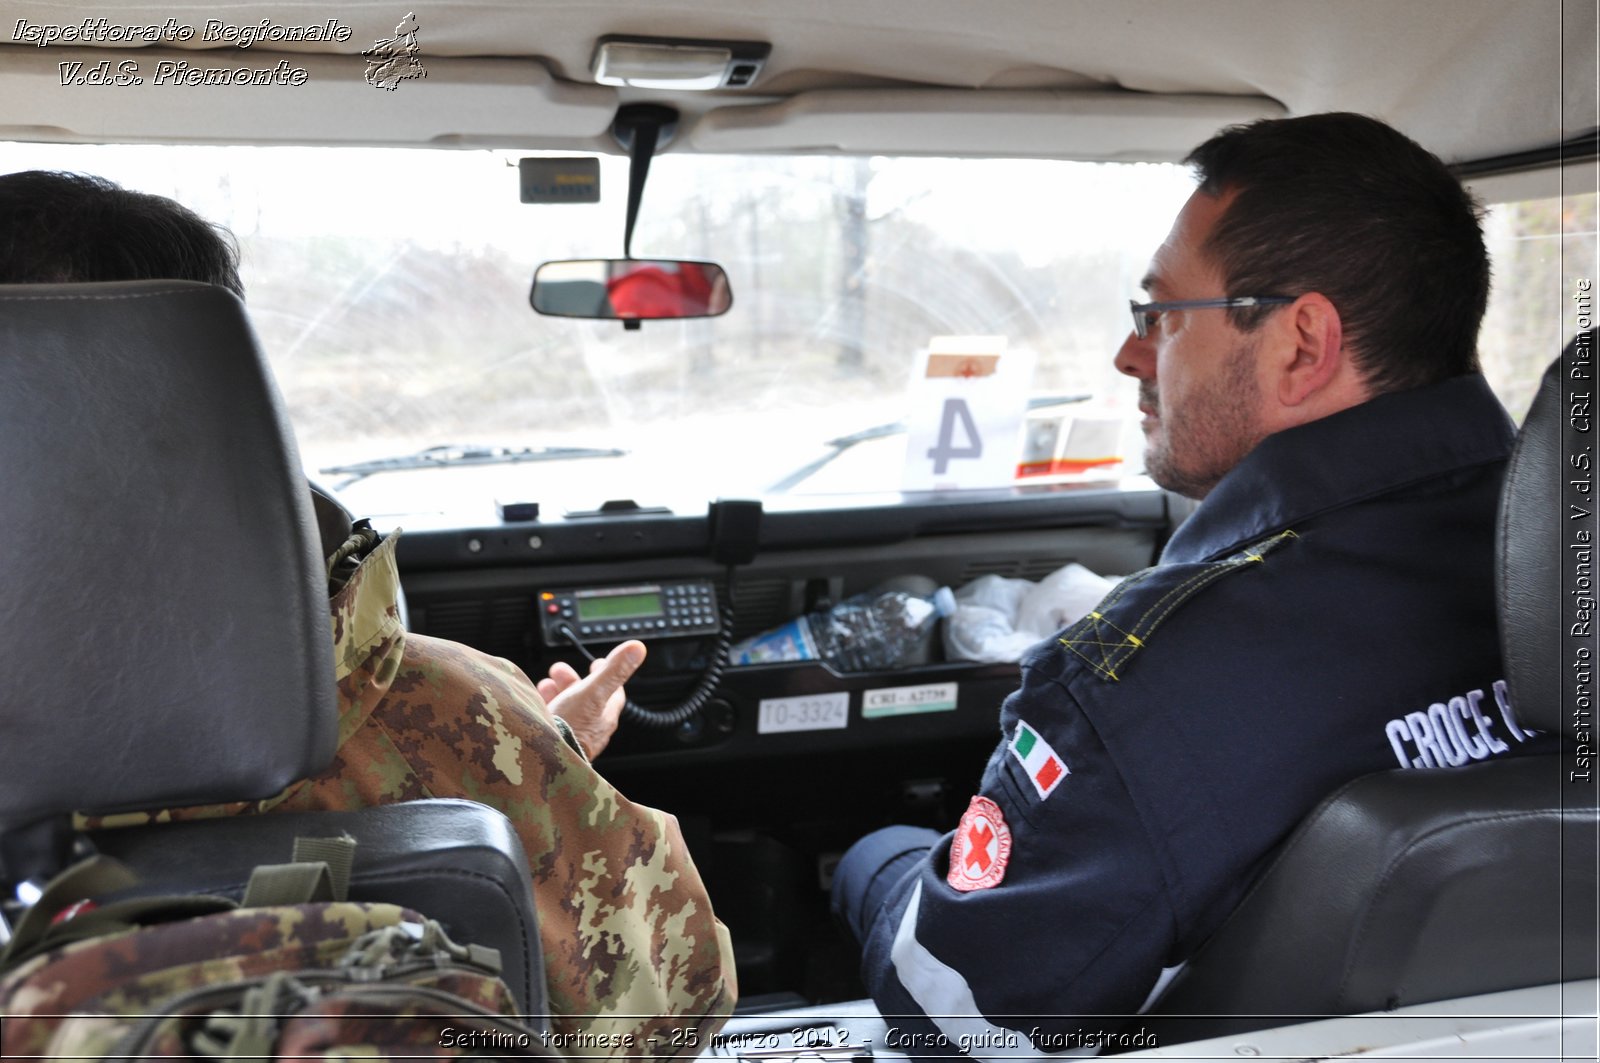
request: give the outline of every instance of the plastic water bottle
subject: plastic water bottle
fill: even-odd
[[[878,589],[846,599],[829,609],[816,611],[747,639],[730,649],[730,662],[735,665],[823,659],[843,671],[881,671],[912,666],[929,661],[932,635],[939,619],[955,611],[955,598],[949,587],[939,587],[928,596],[899,589]]]

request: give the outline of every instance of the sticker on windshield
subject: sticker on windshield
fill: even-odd
[[[830,693],[760,700],[758,707],[757,731],[762,734],[824,730],[845,728],[848,724],[849,692]]]
[[[990,376],[995,373],[1000,359],[998,354],[930,353],[926,373],[927,378],[958,378],[967,379]]]
[[[953,711],[957,706],[958,683],[948,683],[871,689],[864,691],[861,713],[863,719],[869,719],[938,712]]]

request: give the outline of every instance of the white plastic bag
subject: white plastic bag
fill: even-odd
[[[1020,602],[1016,616],[1017,629],[1037,632],[1037,639],[1043,639],[1071,625],[1091,611],[1114,585],[1113,581],[1101,576],[1074,562],[1048,575],[1030,590]]]
[[[1070,563],[1038,582],[987,575],[955,591],[956,611],[944,621],[943,632],[947,658],[986,662],[1016,661],[1028,647],[1067,627],[1091,610],[1112,586],[1112,581],[1097,575],[1077,563]]]

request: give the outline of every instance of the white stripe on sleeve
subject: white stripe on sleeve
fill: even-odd
[[[1098,1054],[1098,1048],[1090,1046],[1053,1053],[1040,1053],[1025,1034],[992,1024],[981,1014],[969,985],[958,971],[938,959],[917,940],[915,934],[922,889],[920,880],[915,885],[892,944],[891,959],[896,975],[911,997],[947,1039],[959,1046],[970,1045],[969,1054],[980,1060],[1011,1058],[1040,1058],[1046,1056],[1090,1056]]]

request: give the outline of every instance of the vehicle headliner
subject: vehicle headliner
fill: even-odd
[[[335,17],[352,32],[345,43],[258,43],[247,50],[224,44],[77,46],[0,43],[0,139],[380,144],[616,150],[606,131],[620,100],[659,98],[681,106],[687,119],[672,151],[839,151],[1171,160],[1227,122],[1338,109],[1370,113],[1393,123],[1450,161],[1479,160],[1552,147],[1595,129],[1595,8],[1592,0],[1040,0],[898,0],[800,5],[790,0],[699,0],[641,4],[636,0],[450,0],[216,4],[194,0],[108,6],[71,0],[14,0],[3,37],[12,42],[17,21],[61,25],[104,16],[121,25],[153,22],[304,25]],[[744,92],[653,94],[595,85],[587,69],[599,36],[624,34],[764,40],[774,45],[767,70]],[[58,63],[108,57],[152,63],[163,56],[208,65],[270,65],[287,55],[310,73],[301,87],[142,86],[129,90],[61,86]],[[379,93],[363,82],[361,51],[388,36],[408,10],[415,11],[426,78]]]

